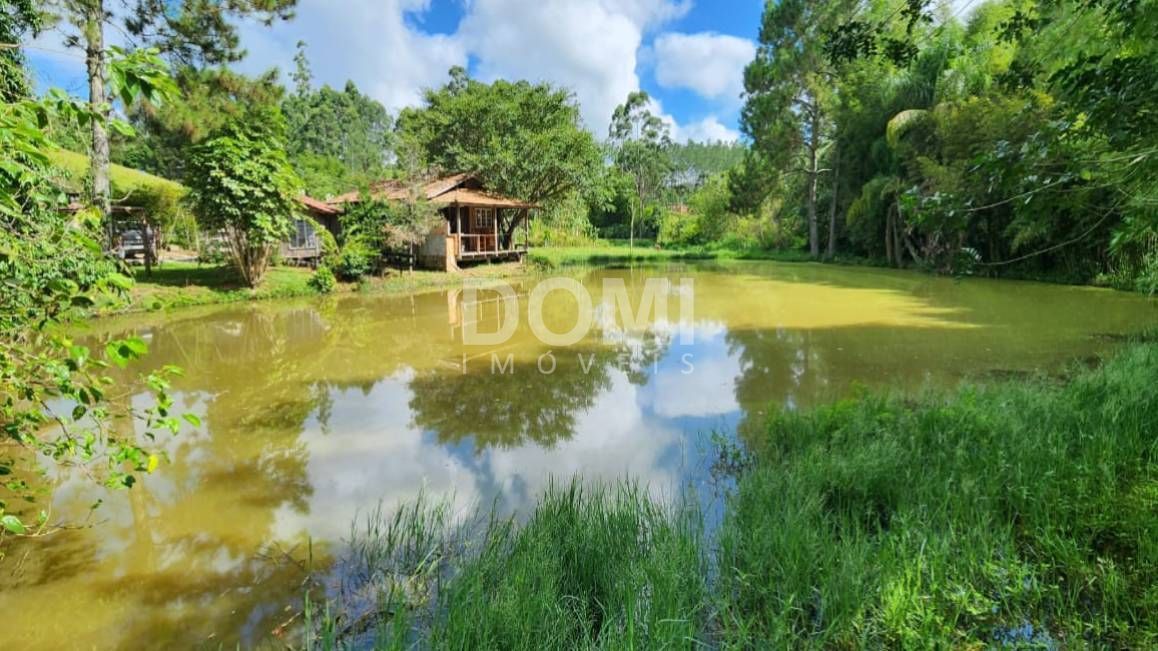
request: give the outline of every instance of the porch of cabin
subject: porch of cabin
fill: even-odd
[[[514,208],[491,205],[455,204],[441,210],[447,222],[447,254],[457,262],[466,262],[492,260],[521,259],[528,251],[529,231],[529,209],[525,207]]]

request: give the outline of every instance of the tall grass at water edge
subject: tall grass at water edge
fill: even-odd
[[[377,577],[374,592],[395,594],[376,610],[374,630],[359,637],[340,633],[349,620],[334,611],[311,624],[313,648],[359,645],[460,649],[627,648],[1158,648],[1158,344],[1139,342],[1101,366],[1065,378],[983,384],[915,397],[868,395],[805,413],[778,413],[747,437],[746,458],[717,536],[705,541],[694,510],[659,505],[634,485],[585,487],[578,482],[549,489],[524,524],[492,518],[472,535],[452,534],[444,516],[436,527],[417,526],[407,535],[382,538],[390,552],[404,550],[420,580]],[[415,507],[394,527],[409,527],[427,509]]]

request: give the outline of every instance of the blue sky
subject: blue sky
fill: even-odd
[[[604,135],[611,111],[632,91],[641,88],[656,98],[655,108],[669,120],[676,139],[736,139],[743,66],[753,57],[763,0],[342,0],[300,0],[297,19],[268,28],[257,24],[241,24],[242,42],[250,55],[237,67],[252,74],[277,66],[288,73],[297,41],[305,40],[317,82],[340,86],[349,78],[393,111],[417,102],[423,88],[442,84],[451,65],[466,65],[474,77],[486,80],[499,78],[547,81],[572,88],[581,103],[586,124],[598,135]],[[79,94],[84,92],[83,70],[77,57],[35,49],[29,53],[41,86],[57,85]],[[48,34],[37,45],[48,50],[59,50],[59,35]]]

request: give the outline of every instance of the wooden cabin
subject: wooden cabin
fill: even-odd
[[[417,190],[428,202],[438,207],[444,219],[417,249],[418,266],[430,269],[452,271],[472,262],[509,260],[520,260],[527,252],[528,230],[531,213],[537,206],[487,191],[476,177],[468,174],[456,174],[422,183],[417,187],[398,181],[385,181],[372,187],[370,193],[374,199],[389,201],[409,201]],[[360,201],[362,195],[356,191],[332,199],[323,205],[340,212],[344,205]]]
[[[340,210],[328,204],[302,194],[297,199],[312,220],[295,217],[290,237],[281,243],[279,254],[282,260],[288,263],[313,266],[321,259],[323,252],[322,242],[316,231],[314,223],[321,225],[336,235]]]

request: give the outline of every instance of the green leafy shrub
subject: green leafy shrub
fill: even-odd
[[[668,247],[681,247],[701,243],[701,228],[700,221],[697,215],[687,212],[670,210],[664,212],[661,218],[658,239],[659,243]]]
[[[221,232],[230,242],[228,250],[238,271],[247,284],[254,288],[260,282],[278,246],[290,233],[293,216],[298,208],[296,197],[300,189],[300,182],[286,158],[284,141],[285,133],[284,120],[276,109],[264,109],[231,121],[208,140],[193,148],[189,163],[190,198],[199,219],[206,228]]]
[[[1154,251],[1146,255],[1143,264],[1143,269],[1140,273],[1137,280],[1136,287],[1140,291],[1152,294],[1158,293],[1158,251]]]
[[[68,214],[62,208],[61,170],[55,168],[48,153],[56,148],[45,135],[44,121],[54,119],[74,124],[106,119],[54,89],[43,99],[0,103],[0,445],[0,475],[4,480],[0,501],[0,558],[6,536],[40,536],[54,529],[48,515],[35,502],[39,492],[53,486],[67,467],[81,466],[83,476],[110,487],[131,489],[140,475],[155,471],[163,454],[151,442],[163,431],[178,433],[181,421],[173,415],[168,379],[177,369],[167,366],[141,377],[151,396],[150,406],[140,407],[107,397],[116,387],[109,368],[125,366],[147,353],[147,344],[139,338],[108,341],[102,349],[93,350],[73,342],[62,327],[101,301],[124,301],[132,282],[101,249],[102,225],[95,213]],[[129,73],[165,74],[158,59],[129,69]],[[123,84],[126,78],[120,55],[114,51],[111,79]],[[136,420],[141,427],[113,425]],[[195,416],[185,418],[196,427]]]
[[[349,240],[342,248],[335,265],[335,272],[340,279],[346,282],[355,282],[372,273],[377,255],[372,248],[360,239]]]
[[[595,241],[598,233],[589,218],[589,206],[579,193],[571,193],[559,201],[548,205],[529,225],[529,235],[531,244],[535,246],[577,246],[588,245]]]
[[[321,247],[321,264],[327,266],[331,266],[335,264],[340,254],[340,248],[336,239],[332,232],[314,220],[310,220],[314,228]]]
[[[322,265],[317,268],[315,272],[308,282],[309,286],[320,294],[328,294],[333,292],[337,283],[335,276],[331,269],[328,266]]]
[[[756,250],[761,248],[761,244],[757,236],[744,231],[735,230],[725,233],[718,242],[717,248],[724,250],[743,252]]]

